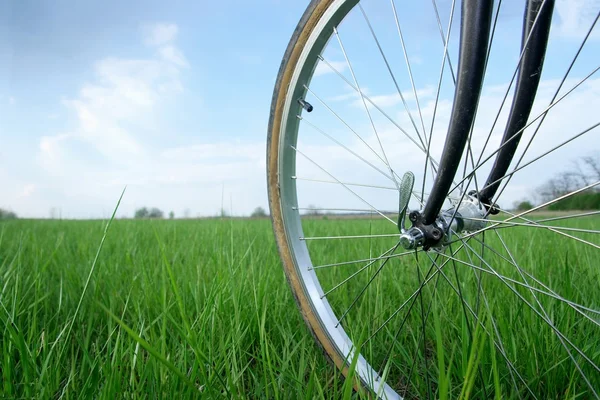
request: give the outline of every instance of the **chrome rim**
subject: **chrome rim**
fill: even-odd
[[[547,240],[560,240],[560,252],[577,252],[584,276],[597,277],[590,267],[600,248],[600,211],[571,212],[541,217],[536,212],[587,191],[597,190],[600,178],[583,182],[527,211],[512,211],[502,202],[516,190],[532,179],[530,171],[543,170],[547,164],[567,160],[598,143],[598,118],[591,114],[571,125],[568,133],[560,137],[547,128],[586,95],[597,98],[598,47],[597,8],[577,41],[551,34],[547,64],[562,54],[552,46],[571,46],[571,58],[551,71],[542,85],[517,154],[495,198],[501,212],[494,220],[472,216],[467,218],[473,225],[484,224],[483,228],[452,233],[444,246],[430,251],[405,251],[399,244],[397,220],[401,175],[408,170],[417,175],[408,209],[420,210],[437,171],[444,134],[444,110],[456,76],[458,5],[451,1],[443,16],[436,2],[429,6],[441,53],[437,55],[436,72],[423,88],[423,74],[415,71],[416,61],[407,42],[409,28],[415,29],[393,2],[334,1],[310,35],[294,71],[283,108],[278,171],[282,214],[286,239],[305,292],[322,327],[348,364],[355,358],[356,345],[360,348],[355,370],[363,382],[381,397],[398,398],[411,390],[411,380],[423,380],[431,398],[436,386],[429,375],[419,377],[416,371],[436,364],[423,355],[423,366],[413,352],[425,354],[432,351],[426,339],[442,329],[439,324],[453,319],[442,314],[441,296],[455,296],[459,323],[470,348],[485,336],[506,374],[507,390],[536,398],[532,377],[506,343],[512,333],[504,331],[495,311],[504,296],[513,296],[526,311],[522,320],[547,332],[577,378],[577,385],[598,399],[594,384],[598,384],[600,356],[590,351],[592,341],[564,332],[555,315],[578,319],[577,323],[598,334],[600,305],[572,292],[570,297],[551,277],[535,273],[548,258],[534,259],[522,251],[521,238],[532,236],[537,254]],[[502,110],[508,107],[518,56],[519,43],[512,43],[517,50],[516,59],[507,70],[507,88],[487,76],[483,91],[492,99],[484,98],[457,177],[448,196],[446,209],[456,208],[471,190],[480,190],[498,148],[497,130],[502,126]],[[503,31],[498,22],[508,6],[497,2],[489,61],[497,63],[503,54]],[[379,63],[379,74],[388,76],[387,96],[371,93],[363,60]],[[335,219],[357,214],[364,220],[357,234],[336,233]],[[368,315],[369,307],[382,314],[372,318],[374,325],[361,329],[352,324],[360,319],[352,314]],[[387,336],[393,345],[376,358],[373,341],[376,336]],[[347,38],[370,41],[371,53],[359,53]],[[383,49],[393,41],[377,32],[394,32],[397,44],[394,56]],[[413,365],[394,365],[393,352],[404,352]],[[382,300],[362,301],[368,295],[395,300],[398,304],[377,306]],[[332,220],[317,226],[310,214],[327,213]],[[336,99],[326,77],[347,89]],[[483,381],[481,366],[468,377],[474,382]],[[374,3],[387,3],[389,14],[377,13]],[[363,246],[363,257],[353,250],[351,258],[342,251]],[[360,20],[363,24],[362,37],[352,32]],[[364,117],[361,123],[352,114],[352,107]],[[398,288],[399,295],[389,296],[388,287]],[[389,30],[373,23],[386,20]],[[315,109],[308,114],[305,101]],[[352,294],[343,293],[354,283]],[[546,146],[537,146],[551,135]],[[488,113],[488,101],[496,107]],[[502,294],[490,292],[502,286]],[[404,344],[394,347],[403,335]],[[488,65],[488,75],[497,70]],[[338,273],[344,267],[351,272]],[[349,247],[339,242],[356,244]]]

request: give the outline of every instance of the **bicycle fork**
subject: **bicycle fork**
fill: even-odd
[[[528,0],[525,8],[521,51],[518,68],[515,72],[516,78],[515,92],[501,144],[496,153],[494,163],[483,189],[462,194],[458,203],[451,210],[441,211],[463,155],[465,146],[473,127],[485,73],[493,9],[493,0],[464,0],[462,4],[458,75],[448,131],[437,174],[429,197],[422,211],[411,211],[408,216],[412,226],[406,230],[404,226],[408,200],[401,194],[398,226],[401,233],[400,244],[407,249],[441,247],[450,240],[451,233],[459,233],[463,231],[477,231],[485,227],[487,215],[499,212],[493,200],[513,158],[530,114],[539,83],[549,34],[555,0]],[[403,176],[401,187],[410,187],[411,194],[415,176]],[[475,170],[468,179],[467,186],[473,178]]]

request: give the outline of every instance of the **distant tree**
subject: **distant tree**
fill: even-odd
[[[191,214],[191,210],[188,208],[187,207],[184,211],[184,218],[190,218]]]
[[[17,217],[16,213],[6,210],[0,208],[0,220],[16,219]]]
[[[148,218],[158,219],[162,219],[164,216],[164,215],[163,211],[155,207],[151,209],[148,214]]]
[[[256,207],[252,213],[251,212],[251,217],[254,218],[262,218],[267,216],[267,214],[264,208],[260,207]]]
[[[145,207],[144,207],[137,209],[135,212],[135,218],[137,219],[141,219],[148,218],[149,216],[149,212],[147,208]]]
[[[228,217],[229,214],[228,213],[226,209],[225,208],[221,208],[219,216],[222,218]]]
[[[516,209],[518,211],[526,211],[531,209],[535,207],[534,206],[530,201],[524,200],[526,201],[522,201],[517,204]]]
[[[589,156],[582,157],[572,163],[572,168],[557,175],[537,188],[537,195],[543,203],[552,202],[548,207],[549,210],[596,210],[600,209],[600,188],[594,187],[576,194],[571,193],[600,179],[600,154],[596,153]],[[554,201],[558,198],[568,194],[570,195],[559,201]]]
[[[311,204],[307,207],[308,209],[306,213],[306,215],[316,216],[320,215],[320,211],[319,210],[316,206]]]
[[[169,214],[169,219],[174,219],[175,215],[176,214],[172,211],[170,211]]]

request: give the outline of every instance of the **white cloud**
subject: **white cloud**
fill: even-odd
[[[127,164],[133,161],[132,157],[143,157],[148,152],[144,144],[144,131],[152,129],[152,122],[163,101],[181,92],[183,88],[181,69],[189,66],[182,52],[172,44],[166,44],[174,40],[177,32],[177,26],[173,24],[158,24],[149,29],[150,35],[145,39],[153,44],[163,44],[158,49],[158,57],[143,59],[129,59],[109,57],[100,60],[94,64],[95,79],[83,84],[77,97],[63,100],[63,103],[78,123],[78,127],[72,132],[43,137],[40,142],[41,158],[46,168],[59,170],[60,158],[66,152],[69,145],[66,141],[84,142],[108,161],[120,164]],[[56,169],[51,166],[57,164]]]
[[[154,46],[159,46],[167,44],[175,40],[178,33],[178,25],[171,23],[157,23],[159,24],[150,25],[143,28],[145,35],[144,41],[147,45]]]
[[[36,190],[36,185],[34,184],[28,184],[24,186],[22,190],[18,196],[21,199],[30,197]]]
[[[11,96],[12,97],[9,97],[8,101],[10,105],[14,105],[16,103],[16,99],[15,98]]]
[[[164,46],[159,49],[159,53],[163,59],[176,65],[180,67],[188,67],[189,65],[186,59],[183,54],[180,50],[173,46]]]
[[[347,69],[347,65],[346,61],[328,61],[328,64],[319,60],[313,76],[317,77],[331,73],[337,72],[342,73]]]
[[[61,142],[62,142],[70,138],[73,135],[65,134],[60,134],[53,136],[42,136],[40,140],[39,149],[45,162],[51,163],[55,162],[59,160],[61,156],[62,150]]]
[[[157,206],[166,211],[173,210],[178,214],[189,208],[195,215],[216,213],[221,207],[222,187],[232,198],[235,212],[249,213],[256,206],[266,206],[266,192],[264,174],[266,165],[264,143],[222,139],[203,141],[196,138],[203,136],[219,137],[218,133],[208,136],[201,133],[191,139],[163,129],[160,120],[166,102],[176,102],[184,87],[183,70],[189,66],[184,54],[173,42],[177,28],[156,28],[153,43],[158,44],[153,57],[134,59],[107,57],[93,64],[94,77],[81,85],[77,94],[63,100],[67,117],[75,121],[75,127],[66,132],[46,134],[39,139],[38,160],[45,173],[28,189],[15,189],[13,193],[27,194],[27,201],[13,197],[9,204],[20,204],[19,215],[47,216],[49,207],[61,208],[65,217],[96,217],[109,215],[112,207],[124,186],[128,187],[119,215],[132,215],[135,208],[142,206]],[[168,145],[169,137],[178,137],[177,145]]]
[[[600,0],[558,0],[556,3],[556,11],[559,17],[558,25],[560,34],[567,37],[584,37],[587,33],[597,15],[600,4]],[[600,30],[596,28],[592,35],[593,38],[600,38]]]

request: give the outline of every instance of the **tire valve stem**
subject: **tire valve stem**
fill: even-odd
[[[300,98],[299,97],[298,102],[303,108],[305,110],[310,113],[311,112],[313,111],[313,106],[302,98]]]

